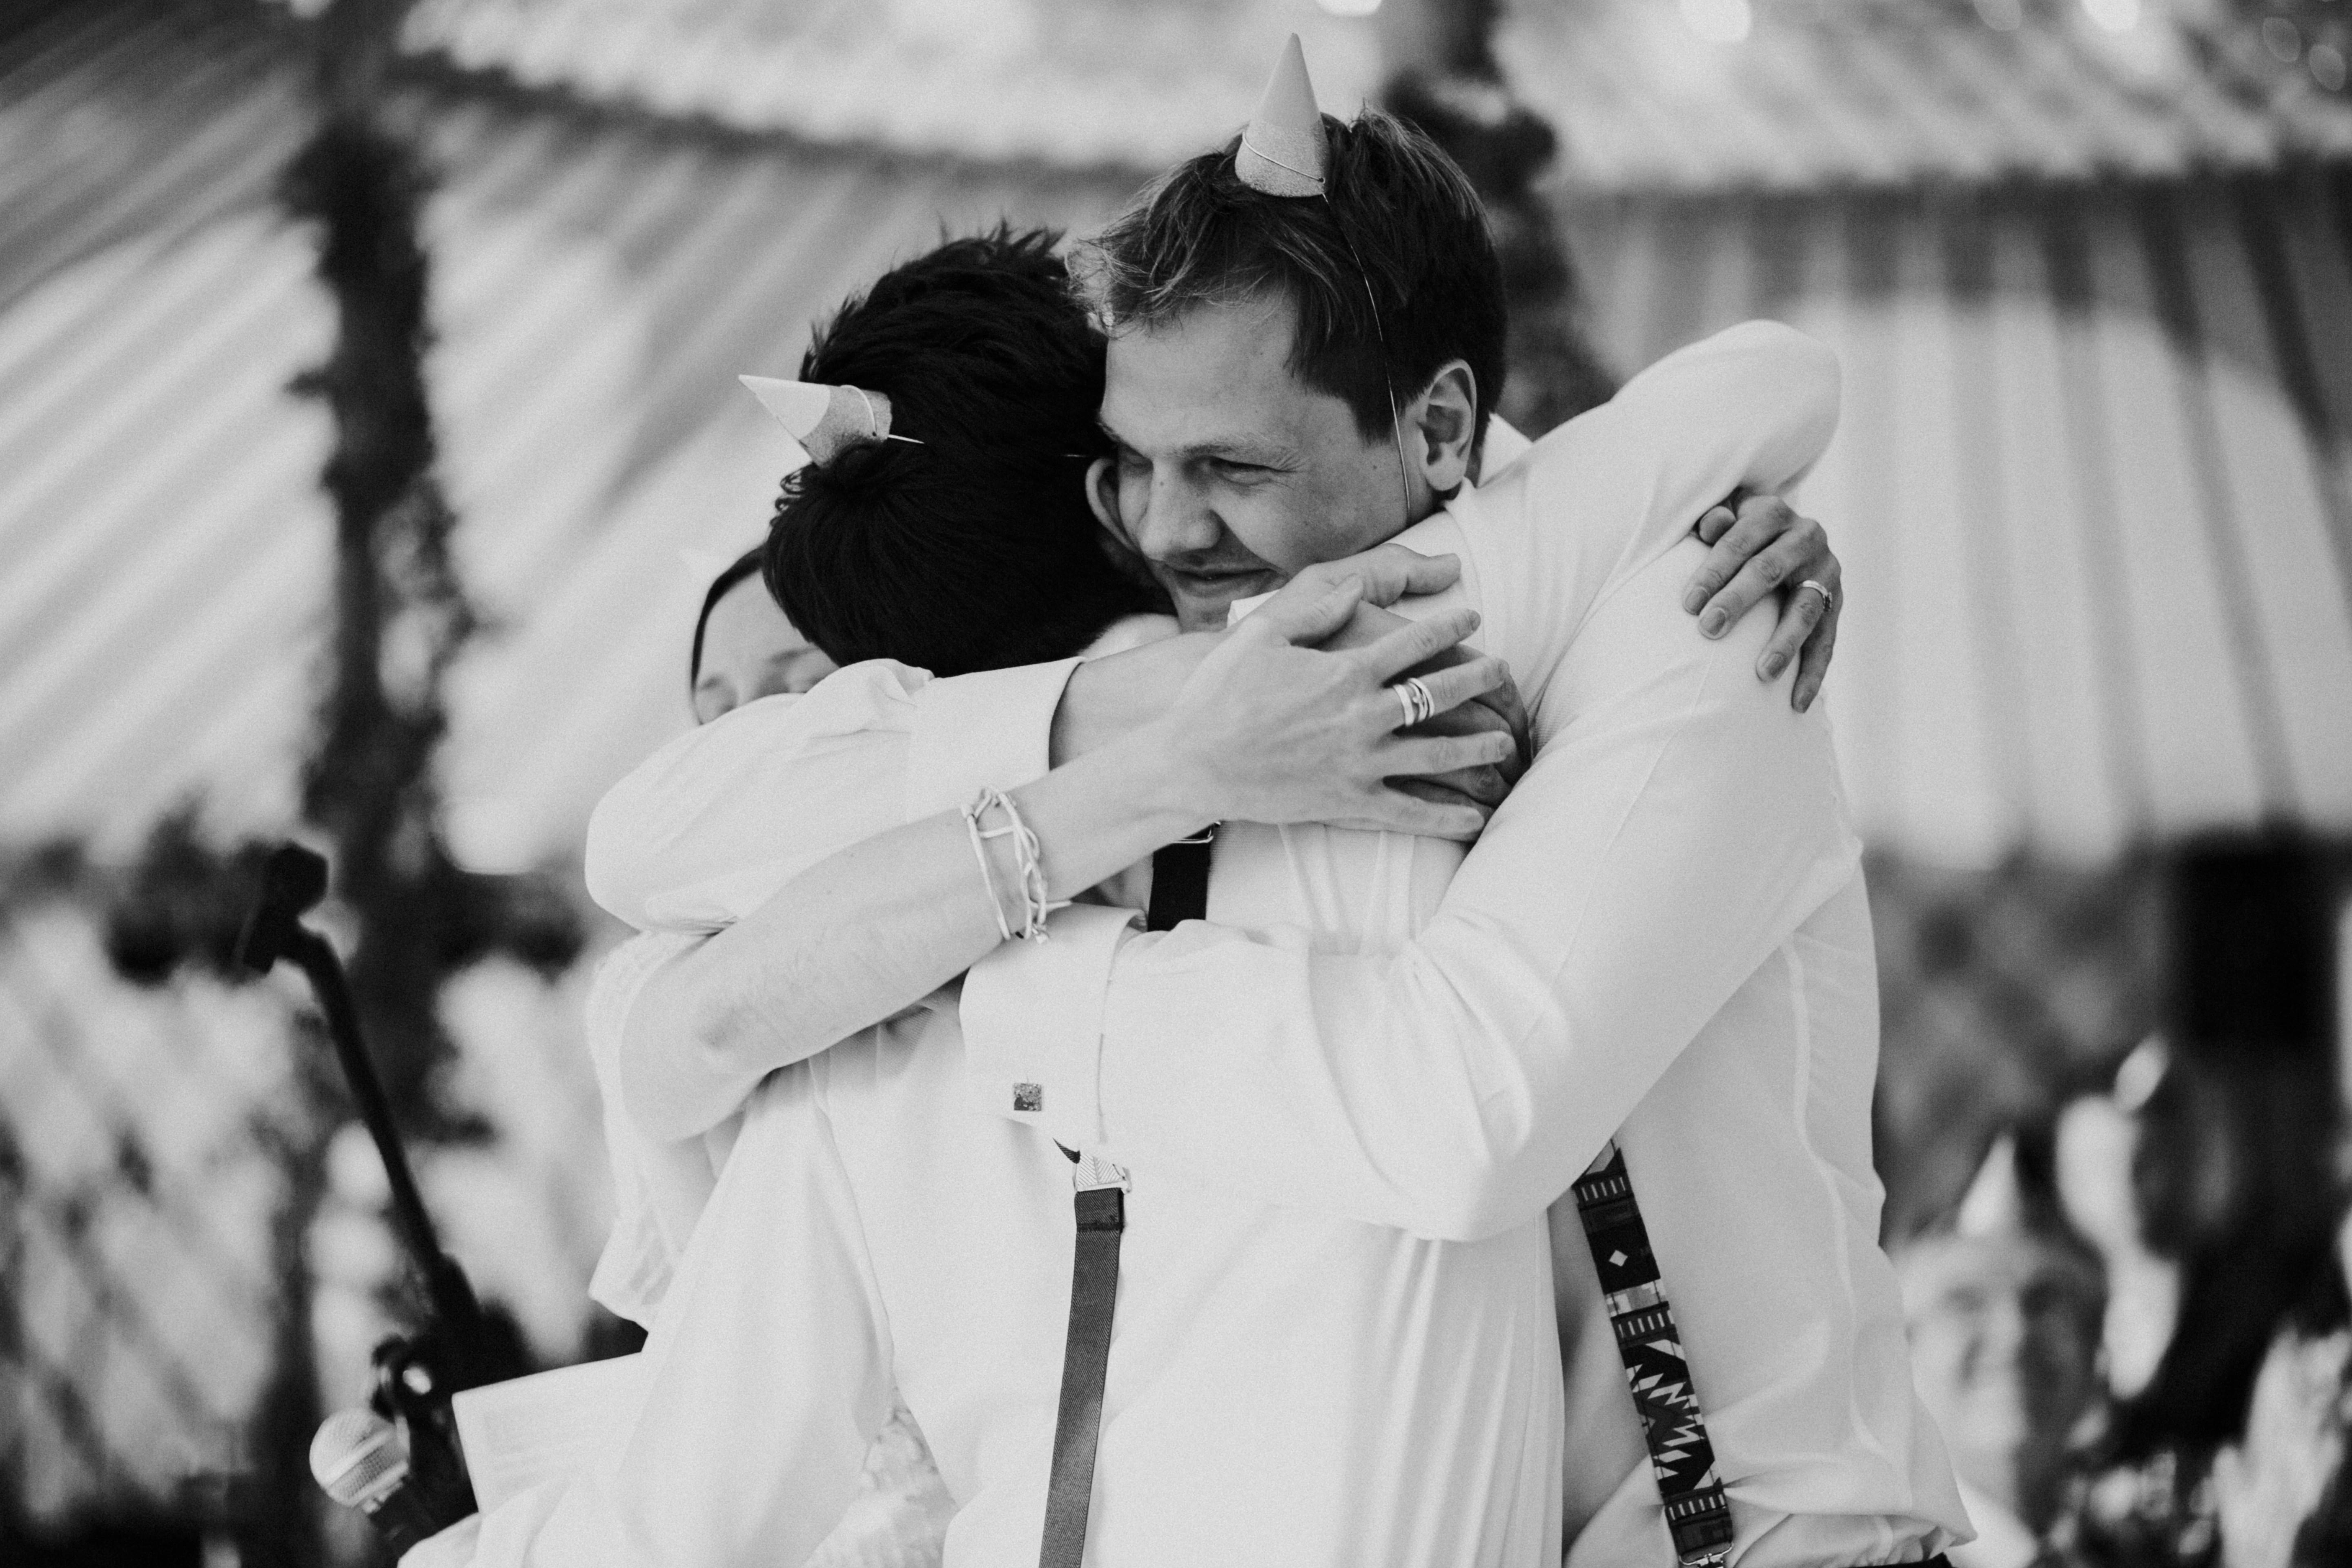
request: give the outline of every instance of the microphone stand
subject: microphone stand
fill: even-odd
[[[473,1510],[472,1494],[457,1439],[450,1396],[458,1391],[524,1373],[519,1345],[490,1324],[460,1266],[443,1250],[402,1145],[384,1091],[369,1055],[347,974],[331,943],[299,920],[325,897],[329,869],[324,857],[294,843],[274,848],[265,863],[262,889],[241,931],[236,956],[237,966],[263,975],[283,958],[301,971],[316,996],[353,1101],[379,1154],[388,1179],[394,1226],[425,1290],[425,1323],[417,1332],[386,1338],[373,1352],[377,1385],[372,1403],[382,1416],[402,1421],[408,1434],[411,1467],[421,1483],[446,1496],[464,1498],[460,1513]]]

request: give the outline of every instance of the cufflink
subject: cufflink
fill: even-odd
[[[1013,1110],[1017,1113],[1042,1113],[1043,1092],[1041,1085],[1032,1082],[1016,1082],[1013,1087]]]

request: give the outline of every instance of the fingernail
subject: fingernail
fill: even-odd
[[[1774,652],[1767,656],[1762,663],[1762,674],[1767,680],[1777,678],[1786,664],[1786,656],[1779,652]]]
[[[1705,602],[1705,597],[1699,588],[1694,586],[1686,590],[1682,601],[1682,608],[1685,614],[1696,614]]]
[[[1700,628],[1704,636],[1711,638],[1719,636],[1725,629],[1727,620],[1727,613],[1719,608],[1710,611],[1702,620]]]

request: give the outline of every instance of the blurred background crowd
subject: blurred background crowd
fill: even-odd
[[[2352,1563],[2345,1282],[2347,890],[2352,878],[2352,0],[13,0],[0,19],[0,1558],[268,1565],[367,1561],[369,1542],[318,1503],[301,1457],[322,1412],[365,1395],[371,1348],[409,1311],[376,1163],[299,986],[240,979],[228,959],[265,843],[295,833],[334,858],[330,920],[433,1209],[475,1282],[543,1366],[630,1346],[583,1294],[609,1205],[579,1012],[588,966],[619,933],[580,890],[579,842],[600,792],[688,718],[684,675],[695,610],[717,565],[758,535],[788,451],[733,376],[792,374],[812,320],[895,258],[999,216],[1088,230],[1153,172],[1238,128],[1285,34],[1302,33],[1327,108],[1382,101],[1436,134],[1486,195],[1514,296],[1509,417],[1540,432],[1671,348],[1750,315],[1791,321],[1843,358],[1844,427],[1801,500],[1837,542],[1852,599],[1827,695],[1872,862],[1885,1031],[1875,1140],[1921,1392],[1942,1424],[1980,1530],[1974,1566]],[[915,1562],[881,1530],[856,1561]]]

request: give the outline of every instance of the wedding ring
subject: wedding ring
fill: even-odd
[[[1829,587],[1816,580],[1808,579],[1801,581],[1798,586],[1798,592],[1811,590],[1820,595],[1826,609],[1833,605],[1834,602],[1833,593]]]
[[[1404,710],[1404,717],[1402,727],[1411,727],[1424,721],[1434,715],[1436,708],[1433,696],[1418,677],[1407,677],[1390,688],[1397,694]]]

